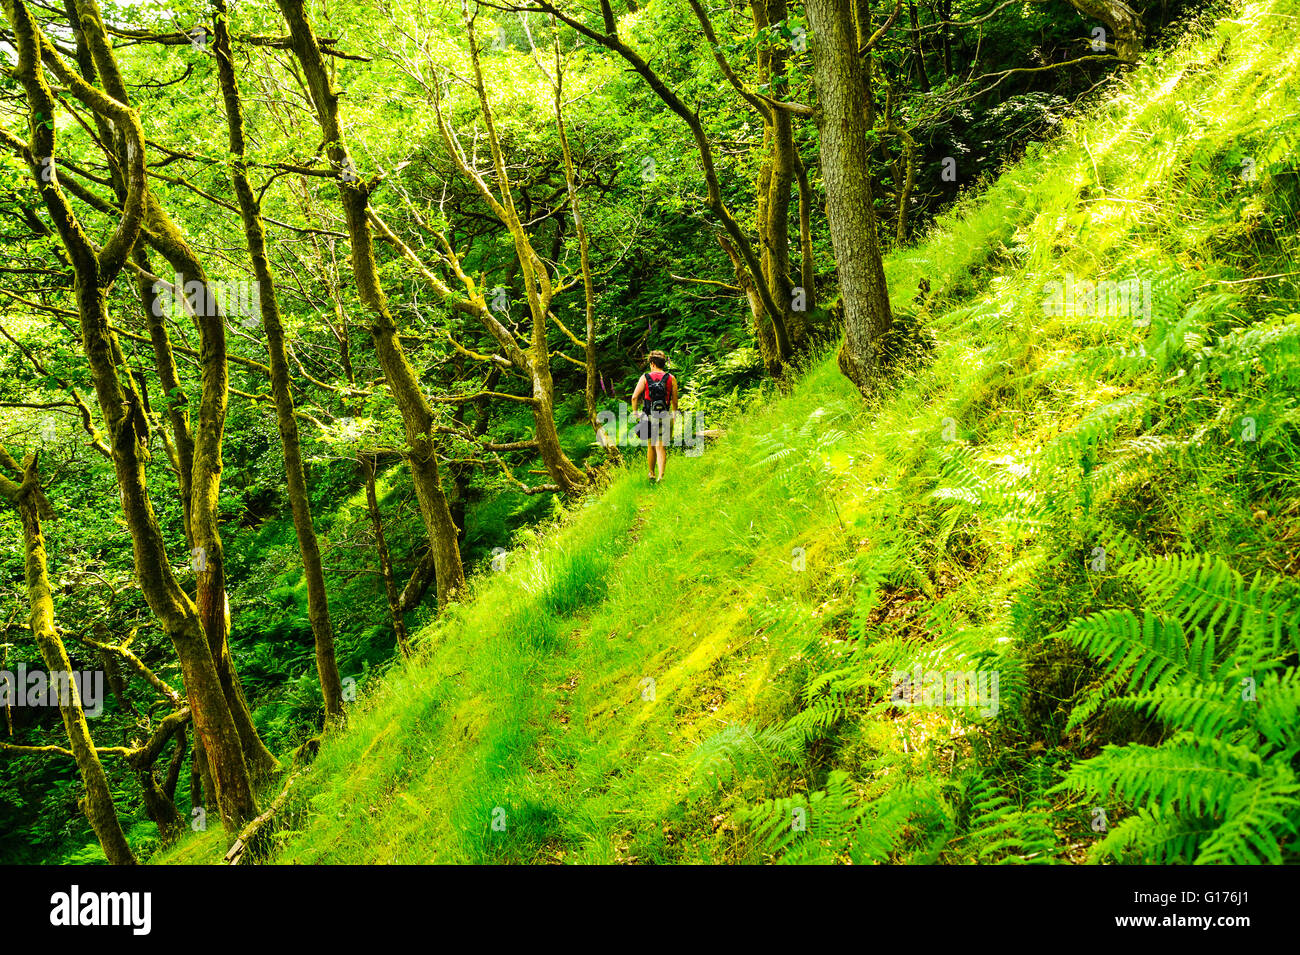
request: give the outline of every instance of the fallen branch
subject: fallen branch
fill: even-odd
[[[287,781],[284,788],[267,809],[244,827],[224,857],[225,863],[229,865],[240,865],[253,840],[274,816],[287,802],[291,787],[301,773],[294,773]]]

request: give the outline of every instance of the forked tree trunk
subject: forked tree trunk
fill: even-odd
[[[188,289],[197,289],[202,385],[197,416],[191,419],[192,455],[189,502],[189,526],[196,585],[195,600],[228,704],[237,725],[247,764],[255,779],[265,779],[279,766],[257,731],[229,650],[230,623],[223,546],[220,531],[219,498],[223,459],[222,449],[229,391],[225,316],[205,270],[187,241],[151,193],[146,193],[146,217],[154,243]]]
[[[537,255],[526,229],[518,214],[484,81],[473,25],[467,4],[463,2],[462,9],[474,79],[500,194],[498,201],[478,172],[470,168],[458,151],[453,148],[458,166],[479,190],[512,237],[527,302],[532,320],[530,345],[520,371],[530,378],[532,386],[532,411],[537,449],[552,480],[564,494],[576,494],[589,483],[586,474],[571,461],[561,446],[554,417],[554,388],[550,364],[550,347],[547,339],[548,323],[554,290],[545,262]],[[439,121],[445,138],[450,138],[440,112]]]
[[[88,84],[71,70],[62,77],[74,95],[93,110],[108,116],[123,139],[124,177],[128,195],[114,233],[97,252],[55,178],[41,176],[40,157],[54,157],[55,133],[52,123],[31,122],[32,176],[74,270],[74,295],[89,369],[109,439],[124,515],[132,538],[136,574],[146,601],[175,646],[197,731],[207,745],[219,805],[225,827],[237,831],[245,820],[257,815],[251,780],[240,739],[197,608],[176,582],[147,487],[146,472],[148,429],[139,397],[129,376],[119,375],[118,351],[108,320],[106,293],[139,237],[147,198],[143,131],[136,113],[127,105]],[[22,0],[3,0],[18,55],[14,73],[22,83],[33,115],[54,116],[55,102],[41,70],[40,48],[47,43]],[[79,2],[83,28],[96,21]]]
[[[142,193],[144,219],[149,243],[163,255],[179,277],[182,291],[195,303],[201,342],[202,395],[192,429],[176,433],[178,464],[182,466],[187,449],[191,457],[190,472],[181,482],[186,499],[186,526],[194,556],[196,587],[195,601],[229,707],[239,733],[247,767],[255,779],[266,778],[277,766],[276,760],[263,743],[254,723],[228,647],[229,619],[223,548],[220,535],[218,505],[229,382],[224,316],[201,262],[187,240],[152,194],[146,181]],[[64,0],[77,21],[78,64],[90,83],[97,76],[107,94],[123,106],[130,106],[129,92],[121,75],[97,0]],[[122,168],[126,167],[127,140],[121,128],[110,128],[107,138]],[[159,342],[154,343],[160,378],[167,378],[167,357],[159,354]],[[122,201],[126,185],[116,171],[114,184]],[[173,427],[185,421],[172,416]]]
[[[174,732],[175,746],[168,768],[168,774],[163,784],[159,785],[153,767],[153,761],[147,760],[133,767],[142,790],[146,811],[158,829],[160,842],[164,846],[172,844],[184,834],[186,828],[184,819],[175,803],[175,795],[180,771],[186,752],[186,726],[182,722]]]

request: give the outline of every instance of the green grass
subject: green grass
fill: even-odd
[[[638,454],[608,484],[474,578],[467,598],[418,634],[418,660],[391,668],[353,708],[349,732],[328,740],[303,780],[270,856],[279,863],[483,862],[1077,861],[1130,850],[1089,827],[1100,799],[1111,822],[1136,817],[1134,794],[1054,787],[1108,744],[1157,744],[1166,734],[1160,722],[1105,703],[1125,687],[1065,635],[1072,621],[1099,610],[1142,606],[1131,571],[1143,557],[1195,554],[1271,580],[1300,571],[1300,332],[1294,147],[1300,134],[1295,4],[1251,2],[1120,81],[1066,131],[942,217],[929,236],[886,262],[896,311],[915,316],[930,344],[875,401],[863,403],[823,355],[785,393],[753,399],[700,458],[672,455],[663,485],[647,487]],[[999,671],[1000,712],[889,707],[890,673],[918,666]],[[1138,277],[1152,281],[1151,324],[1135,326],[1130,316],[1055,316],[1043,309],[1043,286],[1068,274],[1091,279]],[[210,832],[159,857],[159,862],[213,859],[221,841]],[[786,822],[800,811],[812,813],[807,835]],[[924,303],[913,299],[922,277],[934,291]]]

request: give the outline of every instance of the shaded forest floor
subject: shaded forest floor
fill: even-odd
[[[1116,688],[1105,666],[1059,635],[1072,621],[1104,609],[1138,606],[1133,574],[1144,558],[1177,555],[1222,561],[1245,576],[1285,579],[1300,573],[1300,289],[1296,253],[1300,207],[1297,10],[1291,2],[1258,2],[1189,36],[1177,49],[1119,81],[1065,132],[952,209],[921,242],[890,257],[886,267],[900,323],[899,373],[876,401],[864,403],[823,355],[784,392],[758,395],[699,458],[673,453],[663,485],[648,487],[639,450],[608,484],[473,581],[467,599],[417,634],[418,660],[391,668],[352,709],[350,729],[322,745],[268,850],[277,863],[917,861],[1072,861],[1144,850],[1096,831],[1096,796],[1053,788],[1106,744],[1155,744],[1165,733],[1156,721],[1099,705]],[[917,666],[991,670],[1001,674],[997,709],[891,706],[892,674]],[[1135,279],[1148,299],[1136,309],[1053,314],[1050,282]],[[198,833],[154,861],[213,862],[225,851],[223,834]],[[1134,813],[1128,800],[1107,802],[1111,827]],[[807,831],[788,822],[809,812]]]

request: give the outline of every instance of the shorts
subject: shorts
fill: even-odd
[[[652,444],[667,444],[671,439],[673,423],[673,415],[672,411],[666,411],[650,412],[642,415],[637,424],[635,432],[637,438],[644,442]]]

